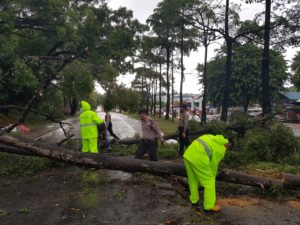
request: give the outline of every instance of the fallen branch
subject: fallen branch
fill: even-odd
[[[27,139],[19,139],[9,136],[0,136],[0,151],[17,154],[23,154],[27,152],[31,155],[33,154],[39,156],[45,157],[81,166],[103,169],[120,170],[130,172],[144,172],[162,176],[168,175],[187,176],[183,164],[178,164],[170,162],[155,162],[144,160],[140,160],[127,157],[114,157],[102,154],[98,154],[84,153],[72,151],[65,148]],[[282,180],[278,180],[269,178],[256,176],[230,170],[224,169],[219,172],[217,180],[228,182],[245,185],[267,189],[296,189],[300,188],[299,176],[295,175],[289,176],[283,175]],[[293,178],[297,181],[293,183]]]
[[[34,110],[35,109],[29,109],[29,112],[39,115],[44,116],[46,119],[55,123],[58,123],[61,129],[62,129],[65,136],[65,137],[69,139],[75,135],[69,135],[68,133],[63,126],[64,125],[72,126],[72,124],[65,122],[59,120],[48,114]],[[23,111],[26,110],[26,107],[23,107],[15,105],[3,105],[5,106],[0,106],[0,113],[2,109],[3,110],[9,110],[14,109],[19,111]],[[4,127],[3,129],[5,130],[6,128]]]

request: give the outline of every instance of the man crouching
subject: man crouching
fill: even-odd
[[[200,184],[204,189],[204,210],[218,212],[221,208],[216,202],[216,179],[218,168],[220,162],[224,157],[227,149],[232,149],[233,145],[233,140],[228,140],[222,135],[203,135],[197,139],[188,147],[183,156],[186,170],[188,176],[188,180],[190,192],[190,200],[193,206],[198,207],[199,203],[199,198],[198,185]]]

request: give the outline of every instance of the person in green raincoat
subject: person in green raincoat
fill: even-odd
[[[98,153],[98,131],[97,126],[105,122],[104,121],[104,120],[99,117],[97,113],[91,110],[91,107],[89,103],[85,101],[81,101],[81,105],[82,111],[79,118],[80,122],[80,129],[82,141],[82,152],[87,152]]]
[[[200,137],[193,142],[186,150],[183,156],[186,170],[188,176],[188,180],[190,192],[190,200],[193,206],[199,207],[199,194],[198,189],[199,183],[204,189],[204,203],[203,203],[205,211],[220,211],[220,206],[216,202],[216,179],[218,168],[219,163],[224,157],[227,149],[232,149],[233,145],[233,140],[228,140],[222,135],[213,135],[207,134]]]

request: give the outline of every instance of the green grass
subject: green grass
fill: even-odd
[[[173,159],[178,157],[178,145],[165,145],[163,146],[159,145],[157,154],[159,159]],[[138,147],[138,145],[132,145],[128,146],[125,146],[121,148],[119,147],[121,146],[113,146],[112,150],[112,154],[118,156],[134,156]]]
[[[154,117],[153,117],[158,124],[163,133],[167,135],[176,133],[178,125],[178,120],[176,117],[173,122],[172,119],[167,120],[163,118],[158,118],[160,117],[156,116]],[[140,119],[138,114],[136,113],[123,113],[126,115],[134,119],[138,120]]]
[[[46,169],[53,168],[60,168],[66,166],[63,163],[52,160],[45,158],[29,156],[23,156],[6,153],[0,153],[0,176],[23,176],[36,174],[36,173]]]
[[[245,165],[239,167],[239,168],[244,171],[249,172],[252,174],[261,174],[266,173],[264,174],[280,173],[284,172],[285,173],[300,174],[300,166],[298,165],[292,165],[284,163],[285,164],[266,162],[254,162],[256,163],[252,163]]]

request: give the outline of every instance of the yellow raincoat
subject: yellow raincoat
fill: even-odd
[[[84,101],[81,101],[82,113],[81,113],[79,118],[80,122],[80,127],[82,142],[82,152],[87,152],[98,153],[98,130],[97,125],[101,124],[105,121],[99,117],[96,112],[92,111],[91,112],[91,107],[89,103]]]
[[[199,200],[198,186],[199,184],[204,187],[204,209],[209,210],[213,209],[216,203],[216,190],[215,188],[216,178],[219,162],[224,158],[226,151],[225,143],[226,145],[229,141],[221,135],[203,135],[193,142],[187,149],[184,154],[184,162],[186,170],[188,176],[188,180],[190,192],[190,201],[195,205]],[[199,141],[200,138],[207,146],[211,154],[211,160],[203,145]]]

